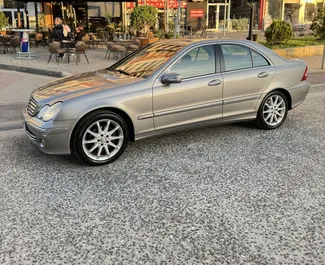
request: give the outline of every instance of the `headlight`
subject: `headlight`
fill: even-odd
[[[58,102],[52,105],[53,106],[46,105],[40,110],[37,116],[40,120],[41,119],[46,122],[56,117],[57,115],[61,110],[63,106],[63,104],[62,102]]]

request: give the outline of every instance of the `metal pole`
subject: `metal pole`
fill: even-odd
[[[247,36],[247,40],[253,40],[252,34],[253,26],[254,9],[254,4],[251,5],[250,18],[249,33],[248,38]]]
[[[17,28],[20,28],[21,26],[21,22],[20,7],[20,3],[18,0],[17,5]]]
[[[227,11],[226,13],[227,9],[226,10],[227,6],[227,0],[225,0],[224,5],[224,12],[223,27],[223,38],[225,38],[225,34],[226,35],[225,33],[226,25],[226,17]]]
[[[325,33],[324,31],[323,35],[324,41],[324,46],[323,55],[322,64],[321,68],[324,69],[325,67],[325,35],[324,37]],[[323,18],[323,26],[325,22],[325,18]],[[324,5],[324,0],[323,3]]]
[[[167,25],[168,21],[167,16],[167,0],[164,0],[164,31],[166,35],[167,33]]]
[[[38,9],[37,4],[38,3],[34,2],[35,15],[36,25],[36,29],[37,33],[39,30],[39,24],[38,13]]]
[[[175,23],[174,34],[174,38],[177,38],[179,34],[179,30],[180,14],[180,0],[178,0],[178,6],[177,10]]]
[[[325,69],[325,42],[324,44],[323,55],[321,69]]]
[[[230,12],[231,4],[231,0],[229,0],[228,5],[228,12],[227,25],[227,29],[229,33],[230,21]]]

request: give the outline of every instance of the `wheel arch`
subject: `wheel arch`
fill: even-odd
[[[288,110],[291,110],[292,108],[292,99],[291,94],[288,92],[289,91],[283,88],[277,88],[275,89],[274,89],[268,92],[266,96],[265,97],[269,95],[270,93],[278,91],[285,95],[288,102]]]
[[[79,118],[78,122],[74,125],[69,142],[70,146],[70,150],[72,150],[72,144],[76,131],[78,127],[83,121],[85,119],[90,115],[95,112],[100,111],[107,110],[105,111],[110,111],[122,117],[127,124],[128,125],[129,133],[129,140],[132,142],[136,141],[135,140],[135,135],[134,126],[132,121],[129,115],[124,111],[118,108],[112,107],[102,107],[100,108],[94,109],[85,114],[81,117]]]

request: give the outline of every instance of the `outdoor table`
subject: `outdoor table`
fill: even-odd
[[[38,57],[33,54],[35,52],[30,51],[29,34],[30,33],[36,31],[33,29],[12,29],[13,32],[19,32],[20,37],[21,41],[21,47],[20,52],[17,52],[18,56],[14,57],[17,59],[35,59]]]
[[[63,40],[59,43],[61,43],[61,47],[62,49],[69,48],[75,48],[75,41],[73,40]]]
[[[61,43],[61,50],[65,51],[64,52],[64,58],[67,59],[68,65],[70,62],[70,57],[74,55],[75,53],[75,43],[77,43],[73,40],[63,40],[59,43]]]
[[[124,47],[132,44],[133,42],[133,40],[125,39],[118,39],[114,41],[115,43]]]

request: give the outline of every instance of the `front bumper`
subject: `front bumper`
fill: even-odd
[[[22,118],[23,128],[31,141],[38,146],[41,151],[48,154],[70,154],[70,146],[69,141],[73,125],[73,121],[54,121],[44,122],[36,118],[29,116],[25,108],[21,116]]]

